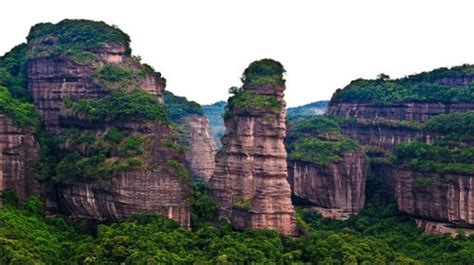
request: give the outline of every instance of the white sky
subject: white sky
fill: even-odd
[[[99,20],[116,25],[131,36],[133,53],[142,57],[143,61],[155,67],[168,81],[167,90],[204,104],[227,99],[227,89],[234,85],[240,85],[239,77],[247,65],[254,60],[268,57],[281,61],[287,70],[287,86],[286,97],[289,107],[330,98],[335,89],[342,87],[358,77],[373,78],[381,72],[397,77],[444,66],[451,66],[467,63],[474,63],[474,1],[357,0],[338,1],[272,0],[189,0],[158,1],[146,0],[122,1],[88,0],[76,1],[54,0],[1,0],[0,5],[0,55],[24,41],[31,25],[40,22],[57,22],[65,18],[81,18]]]

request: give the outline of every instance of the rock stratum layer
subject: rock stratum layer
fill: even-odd
[[[470,102],[459,103],[427,102],[404,102],[385,104],[354,102],[346,102],[330,101],[328,108],[328,113],[341,117],[363,119],[372,119],[381,118],[399,120],[417,121],[422,122],[427,120],[437,115],[456,112],[466,112],[474,109],[474,103]]]
[[[140,117],[134,120],[121,119],[92,121],[78,114],[65,113],[67,99],[73,102],[80,100],[100,100],[117,90],[136,89],[144,90],[157,98],[154,99],[162,102],[161,96],[165,87],[165,80],[150,67],[142,64],[135,58],[130,56],[128,46],[118,43],[103,43],[98,46],[77,53],[87,59],[92,56],[92,60],[84,62],[66,54],[51,53],[44,56],[40,54],[29,58],[27,65],[28,88],[34,103],[46,124],[46,130],[54,137],[59,137],[72,129],[96,137],[103,137],[109,129],[116,128],[125,136],[139,136],[146,140],[146,152],[138,159],[143,162],[140,167],[135,166],[121,171],[109,181],[100,181],[84,179],[73,179],[54,184],[54,190],[47,195],[47,210],[51,213],[59,212],[67,215],[72,219],[87,219],[100,222],[116,221],[140,212],[149,212],[160,213],[179,222],[184,227],[190,227],[190,207],[188,201],[190,195],[189,182],[181,176],[179,165],[184,164],[184,155],[163,142],[176,141],[174,133],[166,122]],[[57,39],[49,34],[47,37],[37,37],[28,43],[29,50],[35,50],[38,45],[47,51],[52,50],[61,42],[61,34]],[[51,27],[61,27],[70,22],[65,21]],[[69,149],[62,151],[67,154],[72,153]],[[105,26],[108,31],[117,29]],[[112,162],[117,158],[107,157]],[[84,152],[81,148],[73,152]],[[86,24],[95,22],[77,22]]]
[[[28,196],[39,196],[40,192],[39,184],[36,180],[33,171],[34,164],[37,160],[39,153],[39,147],[33,133],[29,130],[23,129],[13,124],[11,120],[4,115],[0,114],[0,192],[6,189],[14,189],[22,203]]]
[[[196,115],[189,115],[181,120],[180,123],[185,126],[184,130],[186,135],[186,144],[185,159],[186,163],[191,170],[194,176],[202,179],[208,183],[214,171],[215,165],[216,144],[213,137],[209,133],[208,119],[204,116]]]
[[[242,229],[247,227],[273,229],[277,230],[284,234],[293,235],[297,232],[293,206],[290,198],[291,192],[287,177],[286,151],[284,146],[285,128],[285,104],[283,100],[285,86],[265,84],[261,85],[250,85],[244,84],[243,91],[234,97],[234,101],[238,100],[247,95],[256,99],[271,100],[277,100],[279,107],[272,109],[249,104],[244,108],[237,106],[229,107],[229,112],[225,120],[226,132],[222,139],[223,146],[216,155],[216,168],[213,176],[210,181],[211,194],[218,205],[221,215],[230,221],[235,228]],[[231,104],[232,97],[227,104]]]
[[[374,165],[371,170],[381,179],[388,199],[392,198],[397,202],[399,210],[412,216],[417,220],[417,224],[427,232],[456,234],[461,229],[470,233],[472,229],[472,201],[474,197],[471,191],[472,175],[466,175],[431,172],[421,172],[412,166],[394,165]],[[356,119],[342,126],[342,133],[357,140],[362,144],[379,148],[385,152],[385,156],[389,155],[398,144],[411,143],[418,140],[429,145],[436,143],[437,139],[444,136],[440,132],[424,130],[424,124],[438,115],[453,113],[468,112],[474,109],[474,103],[470,102],[403,102],[383,104],[360,102],[348,102],[334,101],[329,104],[329,113],[340,117]],[[469,147],[470,143],[464,143],[460,146]]]
[[[288,176],[292,191],[293,200],[295,204],[316,207],[319,212],[324,216],[328,218],[341,219],[346,219],[352,214],[356,214],[363,210],[365,199],[365,185],[368,169],[368,163],[365,154],[360,150],[345,152],[341,161],[333,162],[326,166],[295,160],[288,160]]]

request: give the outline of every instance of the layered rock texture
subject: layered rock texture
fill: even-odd
[[[285,128],[285,104],[283,97],[285,88],[282,76],[284,70],[280,63],[265,59],[251,64],[244,73],[245,78],[243,88],[233,90],[234,96],[229,99],[225,116],[226,133],[222,138],[223,146],[216,155],[216,169],[210,181],[211,194],[218,206],[222,216],[230,221],[235,228],[242,229],[247,227],[273,229],[277,230],[284,234],[293,235],[297,232],[293,206],[290,198],[291,192],[287,177],[286,151],[284,146]],[[270,77],[272,82],[256,82],[260,77]]]
[[[39,183],[37,182],[33,173],[33,167],[38,158],[39,152],[39,148],[36,139],[31,130],[26,130],[17,126],[6,116],[0,113],[0,193],[6,189],[11,189],[15,190],[19,199],[22,203],[28,196],[39,196],[40,192]],[[1,199],[0,204],[1,207]]]
[[[286,140],[286,146],[289,154],[288,165],[288,176],[292,191],[292,197],[295,204],[316,209],[325,217],[339,219],[346,219],[352,214],[357,214],[363,209],[365,198],[365,186],[368,170],[368,163],[365,153],[357,143],[341,135],[337,120],[327,116],[313,117],[308,116],[288,120],[288,136]]]
[[[195,115],[191,115],[182,119],[181,122],[184,126],[184,130],[186,133],[186,138],[185,140],[187,149],[185,152],[185,159],[186,163],[191,170],[194,176],[202,179],[206,182],[210,182],[209,181],[214,172],[215,166],[216,145],[214,139],[209,132],[208,120],[205,116]]]
[[[367,177],[368,167],[366,156],[361,150],[345,152],[341,161],[333,162],[326,166],[295,160],[288,160],[288,174],[294,203],[299,205],[308,206],[316,209],[324,216],[328,218],[341,219],[346,219],[352,214],[356,214],[363,210],[365,199],[365,182]]]
[[[448,69],[444,68],[396,80],[381,79],[375,80],[356,80],[345,88],[336,92],[328,107],[328,112],[333,115],[344,118],[346,122],[342,126],[342,133],[375,150],[379,153],[371,158],[373,174],[378,175],[386,192],[386,197],[394,199],[398,204],[399,209],[417,219],[417,224],[424,228],[426,232],[457,233],[456,229],[462,229],[468,232],[472,230],[472,207],[471,202],[474,198],[471,191],[472,173],[469,169],[473,162],[465,156],[457,156],[458,152],[468,154],[472,142],[469,124],[473,116],[468,113],[474,109],[474,100],[470,94],[469,86],[472,79],[472,66],[465,65]],[[387,157],[395,150],[398,163],[389,163]]]
[[[46,130],[59,141],[52,154],[60,161],[56,168],[54,175],[44,180],[55,187],[47,195],[47,206],[50,213],[61,212],[74,220],[87,219],[99,222],[117,221],[139,212],[155,212],[177,221],[184,227],[190,227],[190,207],[188,203],[190,180],[183,168],[184,154],[173,146],[179,141],[165,118],[160,104],[166,81],[149,66],[140,64],[139,59],[130,56],[128,36],[119,30],[99,22],[65,20],[57,24],[41,24],[33,28],[29,35],[27,73],[29,92],[46,125]],[[76,27],[83,27],[79,32],[87,35],[72,36],[67,34]],[[87,27],[93,27],[89,35]],[[61,52],[64,46],[69,52]]]

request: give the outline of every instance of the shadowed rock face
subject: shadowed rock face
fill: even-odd
[[[215,164],[216,145],[213,137],[209,133],[208,119],[204,116],[194,115],[189,115],[179,122],[185,126],[184,130],[186,134],[187,149],[185,152],[185,160],[193,175],[202,179],[206,182],[208,182],[214,172]]]
[[[33,174],[33,167],[34,163],[38,157],[39,151],[39,147],[33,134],[31,131],[22,129],[14,125],[9,118],[0,113],[0,193],[6,189],[15,189],[19,198],[22,203],[28,196],[40,196],[39,185]],[[0,202],[1,207],[1,199]]]
[[[47,129],[52,134],[57,135],[69,128],[73,127],[94,135],[102,135],[107,128],[114,127],[119,129],[126,135],[143,135],[150,141],[148,154],[142,157],[148,166],[125,171],[108,183],[102,184],[84,181],[76,181],[66,184],[57,184],[54,192],[48,195],[47,209],[51,213],[58,211],[67,215],[72,219],[88,219],[101,222],[120,220],[138,212],[156,212],[175,220],[185,227],[190,227],[189,183],[181,179],[178,172],[166,164],[171,159],[183,165],[185,155],[163,145],[162,141],[174,135],[169,126],[157,121],[136,121],[95,124],[60,115],[66,99],[99,99],[110,92],[102,87],[94,80],[94,69],[90,66],[77,63],[66,56],[56,56],[54,57],[33,59],[28,62],[28,73],[29,87],[34,103],[45,121]],[[123,64],[130,68],[132,59],[125,54],[125,47],[113,44],[92,50],[97,54],[101,63]],[[164,80],[150,73],[137,82],[140,88],[156,96],[160,99],[165,86]]]
[[[259,228],[274,229],[288,235],[294,235],[296,231],[294,212],[290,197],[291,192],[287,177],[286,151],[283,143],[285,135],[285,105],[283,99],[284,85],[276,86],[267,84],[258,86],[244,86],[244,91],[274,97],[282,103],[278,111],[268,109],[258,108],[232,109],[229,117],[225,119],[226,132],[222,139],[223,146],[216,156],[216,168],[213,176],[210,181],[211,194],[220,208],[221,215],[229,220],[236,229],[250,228]]]
[[[365,182],[367,177],[368,167],[368,163],[365,154],[360,150],[345,152],[341,161],[333,162],[326,166],[294,160],[288,160],[288,177],[292,190],[293,201],[297,204],[304,205],[317,208],[325,217],[339,219],[346,219],[352,214],[356,214],[363,210],[365,199]]]

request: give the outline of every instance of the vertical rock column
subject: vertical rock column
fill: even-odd
[[[194,176],[198,177],[208,183],[214,171],[215,163],[214,159],[216,152],[216,145],[214,139],[209,133],[208,119],[204,116],[196,115],[191,115],[182,119],[181,123],[190,128],[184,128],[188,138],[187,140],[188,148],[185,154],[185,160],[192,172]]]
[[[225,118],[226,132],[222,139],[223,146],[216,156],[216,168],[210,183],[211,194],[218,205],[222,217],[228,219],[236,229],[251,228],[258,228],[273,229],[287,235],[294,235],[296,231],[294,208],[290,200],[291,192],[287,177],[287,155],[284,145],[284,140],[286,133],[285,118],[286,112],[283,98],[285,87],[282,75],[284,70],[281,64],[272,60],[265,59],[251,64],[244,73],[244,86],[236,91],[234,96],[229,99]],[[260,73],[263,67],[274,67],[275,65],[281,67],[281,73]],[[256,82],[261,77],[276,78],[277,82]]]

